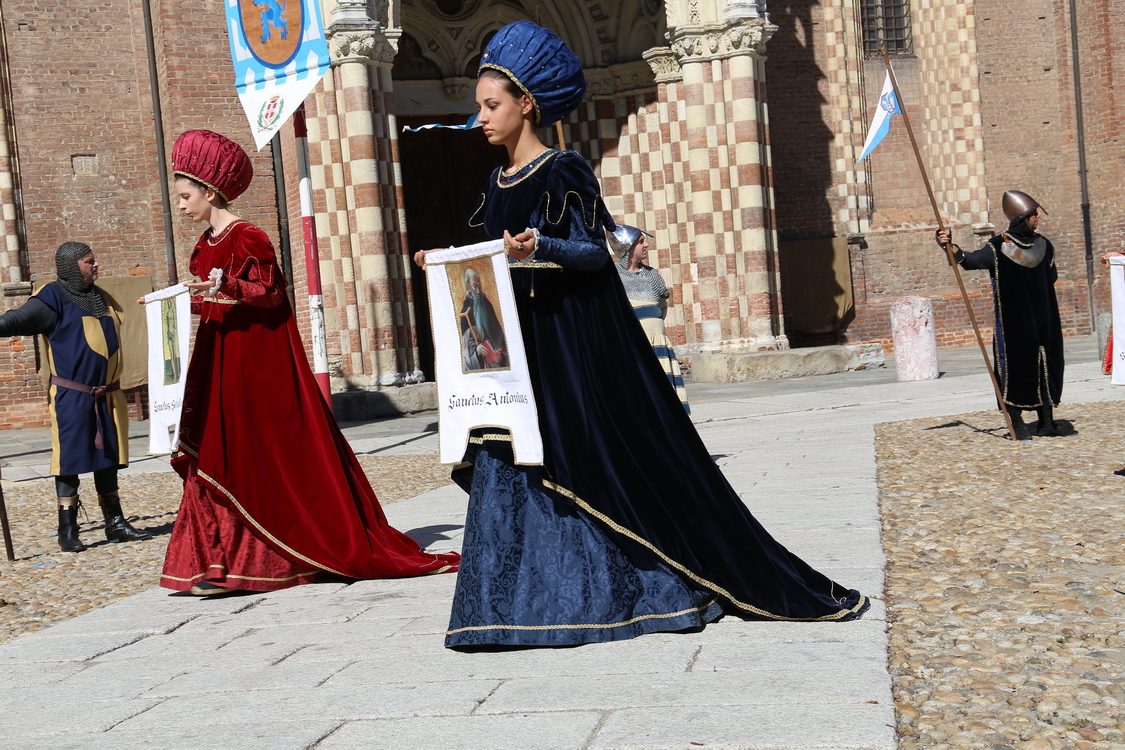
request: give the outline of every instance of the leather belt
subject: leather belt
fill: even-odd
[[[94,403],[96,434],[94,444],[96,449],[104,450],[104,442],[100,427],[100,413],[99,400],[109,393],[121,390],[119,381],[103,386],[91,386],[52,375],[49,380],[51,384],[71,390],[87,393],[94,396]]]

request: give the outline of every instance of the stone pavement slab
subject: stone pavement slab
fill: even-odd
[[[895,747],[894,712],[885,660],[887,644],[874,448],[875,423],[992,408],[987,374],[966,374],[917,383],[896,383],[883,373],[851,373],[771,386],[740,384],[692,389],[693,416],[701,435],[742,498],[776,537],[841,584],[859,588],[874,599],[870,613],[855,623],[746,622],[729,617],[698,632],[650,635],[635,640],[570,648],[466,653],[448,651],[442,646],[455,576],[343,583],[328,582],[276,592],[202,600],[155,589],[0,646],[0,746],[7,748],[316,748],[625,750],[693,747],[888,750]],[[436,551],[460,547],[466,497],[453,486],[387,506],[389,521]],[[366,453],[437,452],[433,414],[346,427],[351,443]],[[1066,395],[1071,402],[1119,398],[1097,370],[1096,356],[1068,368]]]
[[[341,722],[328,720],[304,721],[257,721],[248,723],[134,730],[113,729],[103,733],[45,737],[36,739],[28,736],[3,739],[5,750],[87,750],[92,747],[111,747],[117,750],[150,750],[155,747],[170,750],[194,750],[228,748],[243,750],[302,750],[315,746],[318,741],[340,727]]]

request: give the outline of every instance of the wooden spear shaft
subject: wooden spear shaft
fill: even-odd
[[[11,562],[15,560],[14,550],[6,507],[4,500],[2,485],[0,485],[0,528],[2,531],[7,559]]]
[[[973,310],[960,272],[960,268],[954,257],[953,242],[947,242],[944,246],[950,263],[953,267],[961,295],[973,327],[974,333],[993,385],[994,391],[1011,438],[1016,441],[1015,430],[1001,391],[1000,386],[985,346],[975,314]],[[896,78],[890,64],[888,52],[883,47],[882,52],[885,65],[890,78],[898,106],[912,146],[938,226],[939,232],[945,229],[928,176],[928,173],[922,158],[900,93]]]

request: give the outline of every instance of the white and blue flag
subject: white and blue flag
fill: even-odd
[[[417,132],[437,128],[442,128],[466,130],[470,130],[481,126],[478,121],[478,114],[473,114],[464,125],[450,125],[437,123],[426,124],[412,128],[404,125],[403,132]]]
[[[226,17],[238,94],[248,118],[258,149],[263,147],[301,104],[319,81],[330,69],[330,59],[318,0],[226,0]]]
[[[897,100],[889,71],[888,70],[879,100],[863,149],[862,153],[857,162],[861,162],[875,149],[888,133],[893,115],[902,112],[900,104]]]

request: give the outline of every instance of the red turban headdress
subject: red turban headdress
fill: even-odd
[[[175,175],[190,178],[212,189],[226,201],[232,201],[246,190],[253,178],[253,170],[249,158],[241,146],[220,134],[206,130],[190,130],[178,136],[172,151],[173,170]]]

